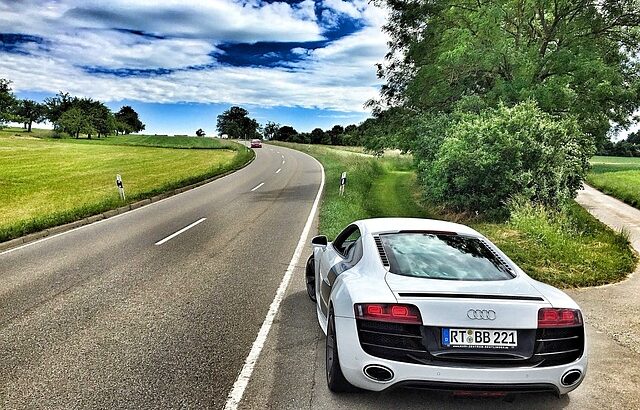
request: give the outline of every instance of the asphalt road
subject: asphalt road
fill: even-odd
[[[256,160],[243,170],[180,195],[0,255],[0,409],[146,408],[221,408],[243,364],[291,258],[320,185],[321,167],[305,154],[279,147],[258,148]],[[189,229],[168,240],[162,240],[199,221]]]

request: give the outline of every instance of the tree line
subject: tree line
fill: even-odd
[[[22,123],[27,132],[31,132],[32,125],[47,121],[51,123],[56,133],[64,132],[76,138],[84,134],[90,139],[94,136],[99,138],[118,133],[127,134],[144,130],[145,126],[140,119],[138,114],[131,106],[124,106],[117,112],[112,112],[103,102],[89,98],[73,96],[68,93],[60,92],[55,96],[47,98],[41,103],[33,100],[16,98],[10,86],[10,81],[0,78],[0,125],[9,122]]]
[[[628,157],[640,157],[640,131],[629,134],[626,138],[615,142],[608,140],[598,149],[597,155]]]
[[[363,132],[355,125],[344,126],[336,125],[326,131],[318,127],[309,132],[299,132],[292,126],[269,121],[263,126],[249,116],[249,112],[242,107],[234,106],[217,116],[217,130],[220,135],[225,134],[235,138],[244,138],[248,139],[261,138],[272,140],[297,143],[354,146],[362,144]]]

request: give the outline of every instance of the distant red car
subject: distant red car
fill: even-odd
[[[260,148],[262,147],[262,143],[260,139],[253,139],[251,142],[251,148]]]

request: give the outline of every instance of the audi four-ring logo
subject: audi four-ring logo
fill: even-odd
[[[467,311],[467,316],[469,319],[476,320],[495,320],[496,318],[496,314],[494,310],[485,310],[475,309],[471,309]]]

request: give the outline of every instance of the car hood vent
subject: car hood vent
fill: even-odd
[[[378,236],[374,236],[374,240],[382,263],[384,267],[388,268],[390,265],[389,266],[389,261],[383,246],[382,243],[381,238]]]

